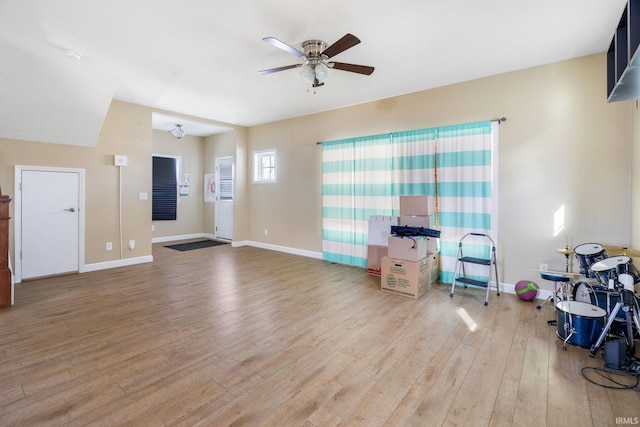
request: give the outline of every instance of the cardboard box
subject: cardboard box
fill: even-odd
[[[381,276],[381,264],[382,258],[388,255],[388,246],[368,245],[368,253],[367,272],[372,275]]]
[[[435,214],[430,215],[401,215],[399,221],[398,225],[402,226],[415,227],[421,227],[431,229],[435,228]]]
[[[433,253],[437,251],[436,238],[433,238],[425,236],[413,236],[411,237],[392,235],[388,237],[388,257],[393,258],[414,261],[420,260],[426,257],[428,253]]]
[[[426,216],[435,214],[435,198],[432,196],[400,196],[400,215],[411,215]]]
[[[418,298],[426,293],[439,278],[439,253],[433,253],[419,261],[414,261],[400,260],[387,257],[382,257],[381,284],[381,290],[387,292],[413,298]]]
[[[384,246],[388,246],[388,237],[391,233],[391,226],[397,226],[399,218],[394,216],[373,215],[369,218],[368,225],[368,245]]]

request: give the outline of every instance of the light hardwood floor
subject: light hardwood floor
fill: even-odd
[[[181,253],[155,244],[153,263],[29,282],[17,285],[15,307],[0,310],[0,426],[18,425],[249,426],[441,426],[614,426],[624,418],[640,417],[640,393],[630,390],[608,390],[586,381],[580,372],[583,366],[604,366],[602,355],[589,359],[587,350],[572,346],[562,352],[562,343],[545,321],[554,316],[550,305],[538,311],[533,303],[521,301],[512,294],[493,295],[485,308],[483,290],[459,288],[451,299],[448,285],[436,285],[423,297],[416,300],[380,292],[378,279],[357,268],[250,247],[235,248],[227,245]],[[477,325],[475,329],[464,322],[463,312]]]

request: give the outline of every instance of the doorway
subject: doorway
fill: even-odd
[[[233,162],[234,158],[232,156],[216,158],[215,162],[217,195],[216,195],[215,218],[215,237],[228,240],[233,240],[233,223],[234,201],[234,166]]]
[[[75,272],[79,272],[84,263],[84,170],[76,169],[15,166],[15,204],[14,208],[15,244],[15,270],[16,283],[23,280]]]

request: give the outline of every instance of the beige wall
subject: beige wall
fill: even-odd
[[[631,125],[630,102],[607,104],[605,91],[606,71],[604,55],[596,55],[520,71],[310,116],[249,128],[249,151],[271,148],[278,149],[278,183],[274,185],[249,185],[249,201],[251,213],[249,220],[250,240],[321,252],[321,148],[315,144],[319,141],[507,117],[507,121],[500,126],[499,151],[499,170],[498,253],[501,281],[513,284],[522,279],[533,280],[546,290],[552,288],[533,271],[545,262],[553,269],[564,269],[564,257],[556,253],[568,240],[569,247],[588,242],[616,245],[630,245]],[[560,234],[554,235],[554,213],[563,205],[566,213],[566,227]],[[263,228],[269,228],[269,235],[264,237]]]
[[[153,138],[152,150],[154,155],[160,155],[175,156],[180,158],[180,168],[179,175],[181,184],[187,176],[190,183],[189,196],[179,196],[176,217],[176,221],[152,221],[153,228],[152,237],[157,238],[188,235],[202,233],[204,225],[203,216],[204,203],[203,198],[203,185],[204,142],[202,137],[187,135],[178,140],[169,132],[154,130],[152,134]]]
[[[638,162],[640,151],[631,147],[640,145],[638,112],[633,102],[607,104],[605,90],[606,71],[604,55],[596,55],[290,120],[249,128],[234,127],[231,132],[206,138],[186,137],[177,144],[163,133],[151,131],[151,108],[113,101],[96,146],[90,148],[0,139],[0,184],[5,194],[12,195],[14,164],[82,168],[86,169],[86,262],[90,264],[119,259],[119,251],[105,252],[104,242],[118,242],[118,170],[113,164],[113,154],[128,155],[129,166],[123,168],[123,241],[137,240],[135,251],[124,250],[124,258],[151,255],[151,201],[138,201],[139,192],[151,193],[151,153],[176,149],[169,153],[186,157],[192,185],[191,195],[180,203],[193,223],[173,225],[178,228],[155,231],[166,234],[212,232],[214,218],[213,204],[202,202],[202,174],[212,172],[216,156],[235,156],[236,180],[234,240],[277,245],[298,250],[321,252],[321,149],[319,141],[507,117],[507,121],[500,126],[499,165],[498,257],[501,280],[511,284],[523,279],[533,280],[545,289],[551,289],[533,270],[544,262],[554,269],[564,269],[564,258],[556,252],[568,242],[570,247],[587,242],[640,247],[639,226],[634,222],[632,240],[632,154]],[[251,183],[251,151],[274,148],[278,151],[278,183],[271,185]],[[553,216],[560,206],[566,207],[566,229],[558,235],[553,234]],[[634,185],[634,210],[639,202],[640,189]]]
[[[86,212],[85,241],[85,264],[97,264],[120,260],[120,231],[118,199],[120,172],[114,164],[114,155],[127,155],[128,165],[121,168],[122,184],[122,199],[123,259],[151,256],[151,237],[173,236],[207,232],[212,221],[205,221],[206,210],[203,199],[203,177],[204,165],[213,165],[214,158],[218,150],[234,153],[237,148],[246,145],[244,128],[235,128],[230,134],[236,135],[228,142],[222,137],[201,138],[187,135],[178,141],[166,132],[153,131],[151,123],[152,109],[117,101],[112,101],[99,138],[94,147],[82,147],[67,145],[0,139],[0,184],[3,194],[14,196],[14,173],[15,165],[79,168],[85,170],[85,206]],[[152,157],[152,153],[182,156],[183,172],[191,175],[190,195],[181,198],[178,210],[178,220],[170,222],[155,221],[156,231],[151,235]],[[10,225],[10,248],[14,265],[14,229],[13,221]],[[135,250],[128,250],[128,240],[136,240]],[[139,192],[146,192],[149,200],[143,201],[139,200]],[[113,242],[113,251],[105,251],[105,242]],[[10,207],[10,214],[14,216],[14,203]],[[239,221],[246,217],[246,212],[239,215]],[[240,228],[247,228],[241,223]]]
[[[234,197],[234,241],[244,241],[248,240],[250,235],[249,226],[249,218],[260,213],[254,212],[254,208],[250,205],[250,201],[248,196],[250,179],[249,175],[250,167],[250,156],[248,148],[249,142],[248,128],[235,128],[235,135],[236,144],[235,151],[235,181],[236,189]]]
[[[129,165],[122,168],[122,215],[123,241],[136,240],[136,248],[130,251],[124,243],[123,259],[151,255],[151,232],[150,228],[151,200],[143,201],[138,200],[138,192],[146,192],[151,196],[151,112],[146,108],[130,104],[114,101],[109,111],[95,147],[83,147],[55,144],[0,139],[0,183],[3,193],[14,196],[14,165],[20,165],[76,168],[85,169],[85,263],[90,264],[120,260],[119,239],[119,170],[114,164],[114,155],[127,155]],[[12,221],[10,240],[12,259],[14,242]],[[105,242],[113,242],[113,251],[105,251]],[[13,216],[14,207],[12,202],[10,209]]]
[[[244,166],[246,162],[242,156],[242,147],[246,145],[245,138],[246,131],[242,127],[229,126],[230,131],[202,138],[188,135],[177,141],[170,133],[161,131],[153,131],[153,153],[175,156],[180,156],[182,163],[182,174],[189,174],[191,179],[190,196],[180,197],[179,201],[176,221],[153,221],[153,238],[172,238],[203,233],[215,236],[215,202],[204,202],[204,174],[215,173],[215,159],[219,157],[234,157],[236,173],[236,208],[234,214],[237,218],[234,223],[239,224],[237,234],[233,240],[246,240],[246,235],[242,232],[246,227],[247,210],[244,204],[246,188],[244,184]],[[240,166],[236,160],[241,159]]]
[[[204,174],[215,174],[215,159],[219,157],[233,157],[235,163],[237,139],[238,134],[236,130],[207,137],[204,144]],[[215,202],[208,202],[204,204],[203,214],[204,216],[204,232],[211,235],[215,235]]]
[[[635,248],[640,248],[640,167],[632,167],[632,192],[631,199],[632,203],[631,208],[631,241],[630,247]],[[633,101],[631,109],[632,110],[633,132],[632,141],[632,165],[640,165],[640,109],[637,101]],[[640,268],[640,257],[636,257],[633,262]]]

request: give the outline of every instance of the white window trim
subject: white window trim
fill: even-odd
[[[253,162],[253,178],[252,182],[256,184],[269,184],[276,183],[277,181],[278,164],[277,157],[277,149],[268,149],[266,150],[261,150],[252,152]],[[259,165],[258,158],[265,154],[273,154],[274,158],[274,180],[262,180],[258,179],[260,175],[259,170]]]

